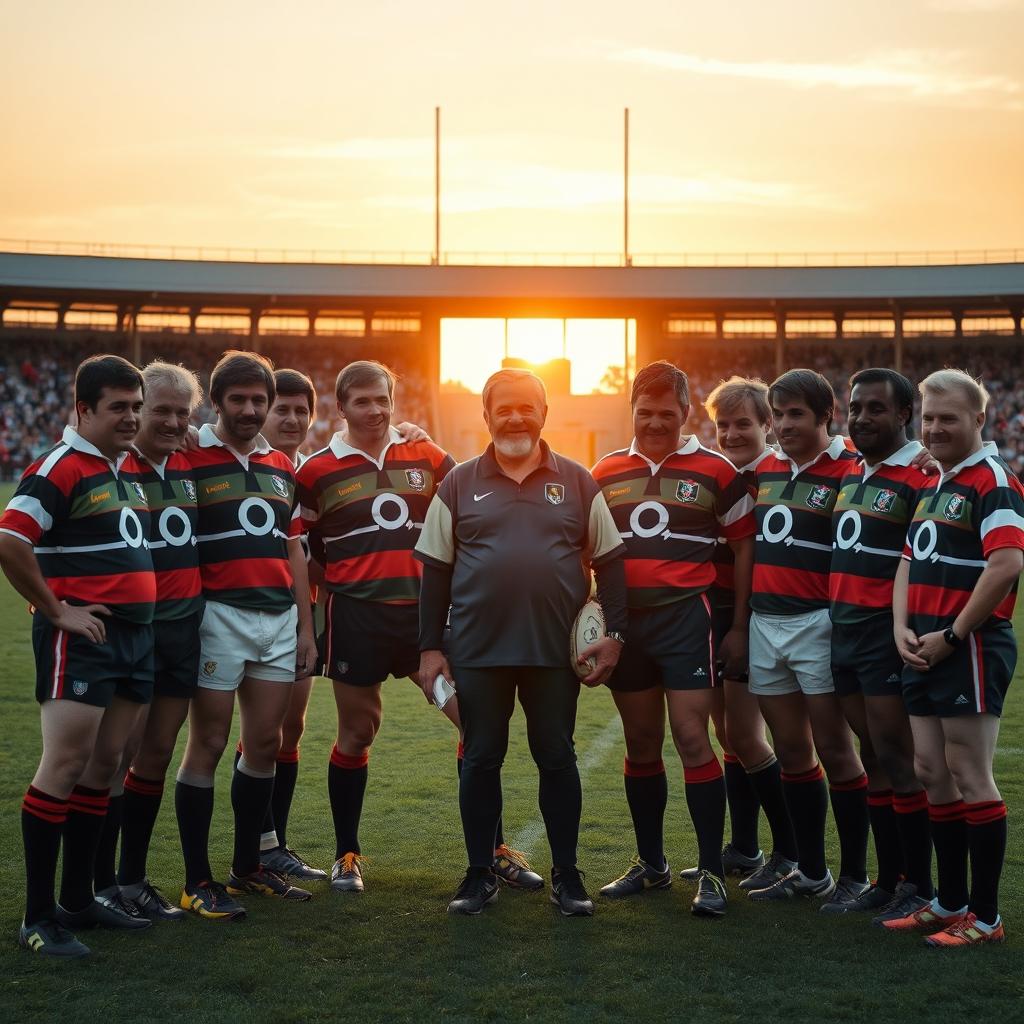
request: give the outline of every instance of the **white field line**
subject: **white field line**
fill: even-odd
[[[621,723],[617,713],[588,747],[578,766],[581,783],[585,788],[588,775],[603,762],[607,755],[616,745],[621,738]],[[538,815],[528,822],[509,840],[509,844],[513,849],[517,849],[528,855],[532,854],[537,843],[547,835],[542,817]]]

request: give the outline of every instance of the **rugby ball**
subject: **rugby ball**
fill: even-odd
[[[580,653],[605,635],[606,627],[602,607],[596,599],[589,599],[578,613],[572,627],[569,640],[570,656],[570,665],[577,676],[582,679],[591,674],[596,666],[596,661],[592,656],[582,665],[576,661]]]

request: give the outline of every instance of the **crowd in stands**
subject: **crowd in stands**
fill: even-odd
[[[85,356],[107,350],[130,358],[124,339],[117,335],[91,335],[58,340],[29,333],[6,332],[0,343],[0,480],[15,480],[27,465],[55,443],[70,420],[74,368]],[[293,366],[311,375],[320,398],[305,450],[313,451],[323,447],[340,424],[334,396],[334,380],[340,366],[356,358],[376,358],[390,366],[399,376],[396,422],[408,419],[436,432],[436,396],[413,339],[402,337],[366,338],[261,338],[261,349],[278,367]],[[996,441],[1006,462],[1024,479],[1024,370],[1017,345],[981,340],[966,342],[929,340],[906,345],[903,371],[914,380],[941,366],[957,366],[983,379],[992,397],[986,436]],[[687,344],[683,355],[680,343],[668,341],[660,355],[678,363],[690,376],[694,412],[689,426],[707,445],[713,444],[714,430],[705,417],[702,401],[718,382],[736,373],[771,381],[776,374],[772,342],[704,345]],[[849,375],[867,365],[892,365],[892,342],[846,340],[787,343],[786,366],[810,366],[828,377],[840,400],[834,430],[844,432]],[[142,336],[142,364],[159,357],[197,369],[206,392],[210,370],[225,347],[246,347],[244,337],[180,335]],[[213,419],[208,397],[195,416],[197,424]]]

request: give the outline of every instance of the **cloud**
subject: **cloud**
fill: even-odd
[[[832,87],[847,90],[866,90],[890,97],[898,95],[915,99],[948,99],[990,102],[1020,110],[1024,89],[1018,80],[999,74],[979,74],[956,70],[955,65],[963,63],[963,55],[958,53],[897,50],[871,55],[856,61],[823,63],[767,60],[736,61],[705,57],[694,54],[643,48],[631,48],[609,54],[612,60],[694,75],[768,81],[801,88]]]

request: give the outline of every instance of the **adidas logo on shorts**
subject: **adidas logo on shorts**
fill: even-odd
[[[961,694],[955,699],[954,704],[957,705],[966,705],[970,703],[968,699],[965,695]]]
[[[696,670],[692,675],[696,678],[706,677],[707,675],[705,669],[701,667]]]
[[[901,680],[901,676],[897,673],[893,673],[887,678],[886,682],[890,684],[895,683],[899,683]]]

